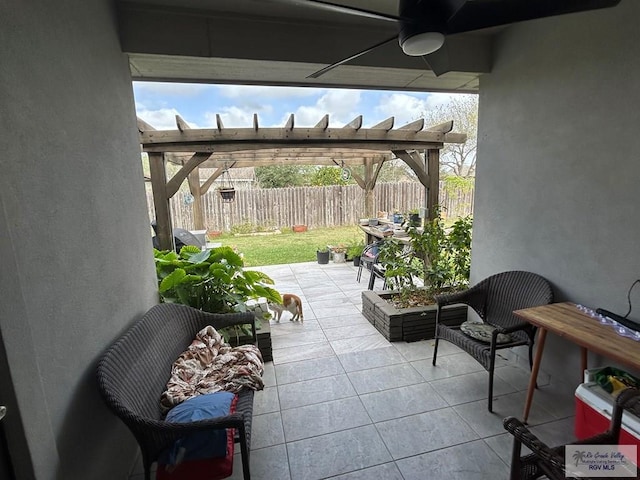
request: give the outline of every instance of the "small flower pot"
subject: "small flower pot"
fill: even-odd
[[[353,263],[354,267],[359,267],[360,263],[360,256],[357,256],[353,258]]]
[[[317,251],[317,260],[318,264],[329,264],[329,259],[330,253],[327,249],[327,251]]]
[[[346,259],[345,256],[345,252],[334,252],[333,255],[333,262],[336,263],[345,263]]]
[[[306,232],[308,229],[306,225],[293,225],[292,228],[293,232],[298,233]]]

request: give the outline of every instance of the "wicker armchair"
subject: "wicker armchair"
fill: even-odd
[[[153,307],[106,351],[99,363],[97,373],[99,391],[107,405],[127,426],[133,434],[140,447],[146,480],[151,478],[150,468],[164,450],[172,445],[178,439],[197,431],[212,429],[236,428],[236,442],[240,443],[243,468],[245,480],[250,480],[249,455],[254,391],[246,388],[239,393],[235,413],[219,418],[187,423],[170,423],[165,421],[160,409],[160,398],[169,378],[172,364],[189,345],[201,329],[210,324],[217,329],[233,325],[250,324],[252,328],[252,339],[256,341],[255,320],[254,313],[212,314],[178,304],[160,304]]]
[[[451,294],[437,295],[435,299],[438,308],[436,317],[435,344],[432,365],[436,365],[439,340],[447,340],[467,352],[489,372],[488,401],[488,410],[492,412],[494,366],[495,367],[496,350],[522,345],[529,345],[529,364],[532,365],[532,352],[536,327],[517,318],[512,312],[516,310],[551,303],[553,296],[552,290],[548,281],[535,273],[520,271],[509,271],[492,275],[465,291]],[[468,305],[479,315],[483,322],[495,327],[489,343],[472,338],[461,331],[459,327],[445,325],[439,322],[442,307],[459,303]],[[511,340],[506,343],[497,343],[498,333],[511,334]]]
[[[570,471],[567,471],[565,463],[565,445],[550,448],[533,434],[529,430],[523,423],[513,417],[506,417],[503,422],[504,428],[514,436],[511,467],[510,480],[533,480],[545,476],[552,480],[564,480],[573,478]],[[628,410],[637,415],[640,414],[640,391],[633,389],[627,389],[618,395],[614,406],[609,429],[604,433],[573,443],[574,444],[610,445],[619,443],[622,417],[624,410]],[[521,445],[528,447],[532,453],[521,457]],[[591,477],[579,477],[584,480]]]
[[[380,240],[366,246],[362,252],[356,280],[360,283],[363,267],[364,267],[370,270],[370,276],[368,284],[368,289],[373,290],[376,276],[379,278],[384,278],[384,273],[380,274],[376,274],[375,268],[378,263],[379,251],[381,246],[384,242],[384,240]]]

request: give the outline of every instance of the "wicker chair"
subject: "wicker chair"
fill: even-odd
[[[177,439],[200,430],[236,428],[236,442],[240,442],[244,479],[250,480],[249,457],[254,391],[246,388],[239,393],[235,413],[219,418],[187,423],[170,423],[165,421],[160,409],[160,397],[166,386],[173,362],[185,351],[200,330],[209,324],[217,329],[233,325],[251,324],[254,344],[256,339],[255,318],[252,313],[224,314],[212,314],[178,304],[159,304],[152,308],[108,349],[98,364],[97,377],[99,390],[108,407],[124,422],[133,434],[140,447],[146,480],[151,478],[150,468],[164,450],[172,445]]]
[[[488,410],[492,412],[494,366],[495,367],[496,350],[522,345],[529,345],[529,364],[532,365],[532,352],[536,328],[518,318],[511,312],[515,310],[551,303],[553,296],[552,290],[548,281],[535,273],[520,271],[509,271],[492,275],[465,291],[451,294],[437,295],[435,299],[438,308],[436,317],[435,344],[432,365],[436,365],[438,346],[440,339],[449,341],[467,352],[489,372],[488,401]],[[459,326],[448,326],[439,322],[443,306],[462,303],[471,307],[485,323],[495,327],[490,343],[474,339],[461,331]],[[504,343],[497,343],[498,333],[511,334],[511,341]]]
[[[514,436],[511,467],[510,480],[533,480],[545,476],[552,480],[564,480],[573,478],[566,468],[565,461],[565,445],[550,448],[536,437],[523,423],[513,417],[506,417],[503,422],[504,428]],[[619,443],[622,417],[624,410],[628,410],[637,415],[640,414],[640,391],[633,389],[627,389],[619,394],[614,405],[609,430],[603,433],[577,442],[571,444],[611,445]],[[521,445],[528,447],[532,453],[521,457]],[[579,477],[583,480],[590,477]]]

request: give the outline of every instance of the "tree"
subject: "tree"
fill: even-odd
[[[463,144],[445,144],[440,153],[441,165],[445,173],[450,173],[462,177],[474,177],[476,165],[477,132],[478,114],[478,95],[454,95],[449,102],[422,113],[427,127],[445,122],[450,120],[454,120],[454,132],[467,133],[467,141]]]
[[[301,186],[305,184],[305,179],[308,168],[295,165],[275,165],[273,166],[263,166],[255,168],[255,173],[258,183],[261,188],[278,188],[294,186]]]
[[[342,185],[347,185],[350,181],[342,179],[342,169],[338,167],[324,166],[317,169],[313,175],[311,179],[311,184],[315,186]]]

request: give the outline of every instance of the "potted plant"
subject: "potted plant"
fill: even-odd
[[[352,240],[348,245],[346,251],[346,255],[347,259],[353,260],[354,266],[358,267],[360,263],[360,258],[363,252],[365,245],[363,240]]]
[[[184,304],[207,312],[220,313],[255,311],[255,305],[263,298],[266,302],[283,303],[280,293],[271,287],[275,282],[263,272],[244,270],[244,263],[241,257],[229,247],[225,246],[203,251],[194,246],[186,246],[181,249],[179,254],[174,251],[164,251],[154,250],[154,255],[160,298],[162,302]],[[256,320],[256,328],[265,331],[263,335],[258,334],[258,345],[265,359],[271,358],[269,328],[262,328],[259,316]],[[233,336],[238,337],[249,334],[246,325],[242,329],[220,330],[228,342]],[[263,348],[268,344],[269,349]]]
[[[326,246],[321,246],[317,248],[317,260],[318,264],[328,264],[329,262],[330,249]]]
[[[347,248],[344,244],[340,244],[336,246],[331,246],[330,249],[332,253],[333,262],[336,263],[345,263],[346,259],[346,254]]]
[[[435,218],[426,222],[422,230],[405,223],[411,249],[408,254],[405,250],[405,245],[393,238],[383,243],[378,260],[386,265],[385,277],[395,290],[379,293],[368,291],[363,292],[363,313],[390,341],[399,340],[409,341],[433,337],[435,330],[435,318],[436,308],[433,301],[433,296],[440,293],[462,290],[468,286],[470,262],[472,219],[468,217],[458,219],[450,229],[445,229],[440,213],[436,211]],[[443,311],[442,318],[445,323],[456,325],[466,320],[466,306],[452,306]]]
[[[409,210],[408,214],[409,220],[408,222],[409,226],[416,227],[420,227],[422,223],[421,220],[419,213],[419,209],[415,208],[410,210]]]

